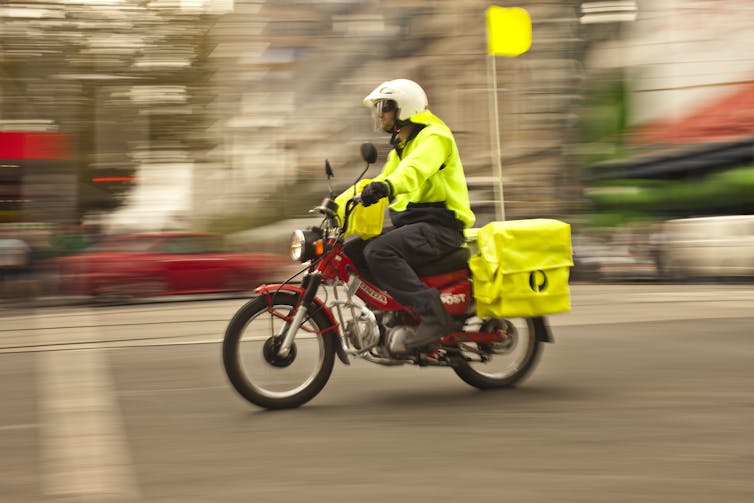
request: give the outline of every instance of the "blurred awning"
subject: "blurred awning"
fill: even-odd
[[[754,135],[754,82],[748,82],[743,84],[734,91],[711,103],[707,104],[676,120],[668,121],[659,121],[637,127],[632,132],[631,143],[640,144],[688,144],[717,141],[730,141]]]
[[[613,161],[601,163],[591,166],[587,178],[591,181],[623,179],[677,179],[691,177],[700,177],[715,172],[754,163],[754,135],[742,140],[680,147],[662,154],[622,161]]]
[[[587,178],[591,181],[629,179],[677,179],[702,176],[721,171],[754,163],[754,82],[747,82],[738,86],[737,90],[716,101],[705,105],[676,120],[655,122],[632,129],[631,142],[638,145],[650,145],[661,148],[661,152],[629,160],[604,162],[591,166]]]

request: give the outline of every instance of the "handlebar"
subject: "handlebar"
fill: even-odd
[[[341,233],[345,234],[349,226],[350,217],[355,207],[360,204],[364,205],[359,192],[347,200],[346,199],[343,215],[343,221],[339,222],[338,213],[338,205],[334,200],[327,196],[317,207],[313,208],[310,212],[317,212],[323,215],[333,226],[337,226],[340,223]]]

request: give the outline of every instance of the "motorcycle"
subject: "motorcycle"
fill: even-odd
[[[550,330],[544,316],[511,319],[478,317],[476,313],[471,273],[468,264],[470,252],[465,246],[438,260],[415,269],[426,284],[440,291],[443,304],[454,319],[455,330],[441,340],[429,353],[403,354],[391,352],[391,343],[401,332],[414,331],[419,323],[418,317],[373,283],[361,277],[352,262],[342,251],[351,215],[360,202],[359,193],[348,199],[341,219],[331,186],[330,195],[311,211],[323,216],[320,226],[294,231],[291,243],[291,258],[306,265],[298,274],[281,284],[264,284],[255,289],[255,296],[237,311],[227,326],[222,347],[224,368],[232,386],[247,401],[267,409],[297,408],[312,399],[324,388],[332,373],[336,356],[347,366],[354,357],[385,366],[409,365],[450,368],[467,384],[482,390],[515,386],[528,376],[538,362],[544,343],[553,342]],[[366,166],[356,182],[362,178],[378,156],[374,145],[365,142],[360,148]],[[325,166],[328,181],[335,176],[327,160]],[[299,274],[304,274],[300,285],[291,281]]]

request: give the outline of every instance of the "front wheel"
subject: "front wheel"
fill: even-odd
[[[467,353],[471,360],[475,360],[453,367],[456,373],[465,383],[480,389],[490,389],[512,387],[527,377],[536,365],[539,359],[542,349],[542,342],[538,339],[533,319],[487,319],[481,327],[481,331],[500,333],[503,342],[497,343],[475,344],[465,344],[461,351]],[[476,361],[481,357],[483,361]]]
[[[336,341],[332,331],[325,332],[331,325],[326,315],[321,311],[305,318],[295,336],[294,342],[287,355],[279,355],[277,351],[286,321],[291,320],[293,310],[298,302],[299,294],[281,291],[273,294],[271,303],[262,295],[243,305],[228,325],[223,342],[223,362],[226,373],[237,392],[251,403],[269,409],[295,408],[311,400],[322,390],[333,371]]]

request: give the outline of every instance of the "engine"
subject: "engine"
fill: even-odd
[[[380,331],[378,322],[373,312],[364,306],[360,307],[355,306],[351,306],[354,316],[345,323],[344,333],[350,345],[356,350],[361,351],[377,346],[380,342]]]

